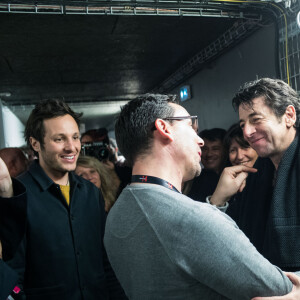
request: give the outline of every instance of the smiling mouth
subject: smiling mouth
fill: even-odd
[[[238,164],[240,165],[244,165],[250,162],[249,160],[247,161],[239,162]]]
[[[65,156],[61,156],[63,159],[73,161],[75,159],[76,155],[69,155],[67,156],[66,154]]]
[[[263,139],[263,137],[261,137],[256,139],[250,140],[249,139],[249,144],[255,144],[259,141]]]

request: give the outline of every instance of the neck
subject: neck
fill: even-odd
[[[40,161],[40,165],[49,178],[55,183],[61,185],[68,185],[69,181],[69,172],[62,172],[58,171],[54,172],[52,169],[51,171],[47,168],[42,165]]]
[[[132,175],[145,175],[157,177],[162,179],[170,183],[181,193],[182,176],[176,166],[176,162],[172,162],[153,157],[153,156],[149,157],[137,160],[134,164],[132,172]]]
[[[295,128],[293,127],[285,137],[285,140],[283,144],[282,142],[282,149],[276,154],[270,157],[271,160],[274,165],[276,170],[277,170],[281,160],[286,150],[287,150],[294,140],[296,136],[297,132]]]

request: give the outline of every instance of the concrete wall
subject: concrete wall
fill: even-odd
[[[188,111],[192,115],[198,115],[199,121],[199,129],[209,129],[214,127],[229,128],[231,124],[238,121],[238,117],[232,107],[231,100],[238,89],[244,82],[258,78],[265,77],[269,77],[276,78],[276,55],[275,50],[276,46],[275,41],[275,28],[272,24],[272,26],[261,28],[261,29],[212,63],[210,67],[202,70],[180,86],[187,84],[191,85],[192,91],[192,99],[181,103]],[[172,91],[179,94],[179,87]]]

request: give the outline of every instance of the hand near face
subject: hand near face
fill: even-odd
[[[9,172],[6,165],[2,159],[0,157],[0,196],[2,197],[9,198],[13,196],[13,190],[11,176],[10,178]]]
[[[219,180],[217,187],[215,191],[210,200],[211,204],[219,206],[223,206],[232,196],[238,192],[241,192],[244,188],[246,184],[246,179],[249,172],[253,173],[257,171],[256,169],[248,167],[241,165],[230,167],[224,169]]]
[[[290,279],[293,284],[293,288],[291,292],[283,296],[264,297],[257,297],[251,299],[253,300],[296,300],[300,299],[300,277],[299,277],[293,273],[284,272],[286,276]]]

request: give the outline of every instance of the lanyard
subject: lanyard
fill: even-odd
[[[131,179],[131,183],[148,183],[157,184],[165,187],[169,189],[177,192],[180,193],[172,184],[160,178],[146,175],[132,175]]]

